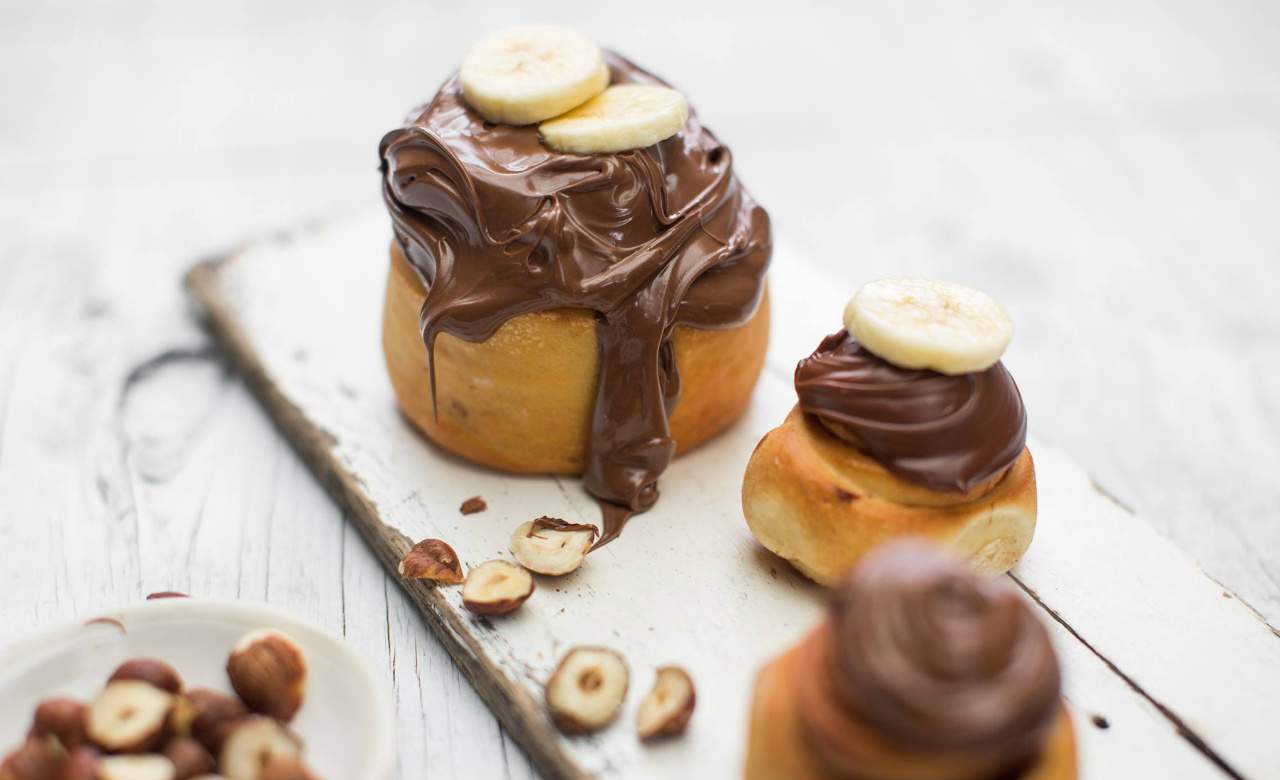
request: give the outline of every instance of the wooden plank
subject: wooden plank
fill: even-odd
[[[821,593],[755,545],[742,523],[737,494],[743,464],[758,437],[779,421],[793,401],[786,367],[828,328],[834,309],[807,294],[820,286],[792,248],[782,245],[773,284],[778,324],[768,372],[744,421],[718,440],[674,464],[663,483],[664,499],[621,540],[595,554],[584,569],[565,580],[542,580],[537,595],[511,620],[481,621],[461,610],[457,589],[433,590],[414,583],[406,586],[431,626],[506,727],[550,776],[641,777],[675,771],[720,776],[738,771],[749,682],[760,662],[794,639],[820,615]],[[509,477],[471,466],[433,448],[408,429],[395,410],[378,345],[383,264],[379,259],[386,235],[385,217],[376,211],[348,223],[313,229],[248,250],[221,264],[201,266],[188,280],[221,342],[229,348],[282,430],[352,516],[385,565],[392,569],[410,539],[434,535],[450,541],[468,566],[503,554],[511,527],[539,513],[593,521],[595,508],[574,480]],[[1113,507],[1069,459],[1044,444],[1035,444],[1043,502],[1041,532],[1017,578],[1058,621],[1054,626],[1067,674],[1066,694],[1075,707],[1089,777],[1121,777],[1122,768],[1161,769],[1172,777],[1219,775],[1203,744],[1244,773],[1267,769],[1276,758],[1256,727],[1232,738],[1222,721],[1199,722],[1198,713],[1221,714],[1168,687],[1172,671],[1198,675],[1193,659],[1172,646],[1145,679],[1146,660],[1126,655],[1119,664],[1104,651],[1174,632],[1155,625],[1174,608],[1164,590],[1200,594],[1214,585],[1187,563],[1162,554],[1149,566],[1140,557],[1162,541],[1152,534],[1074,533],[1080,516],[1107,518]],[[563,739],[548,724],[539,706],[540,685],[565,647],[578,642],[607,643],[625,652],[642,688],[653,665],[673,661],[689,665],[700,685],[700,711],[688,737],[653,751],[638,747],[626,719],[595,738]],[[1264,694],[1277,669],[1277,637],[1239,602],[1218,597],[1213,603],[1195,603],[1218,633],[1196,649],[1235,671],[1206,671],[1206,682],[1255,678]],[[1218,696],[1268,720],[1280,701],[1236,687]],[[1091,561],[1130,557],[1151,591]],[[489,511],[465,518],[456,511],[460,500],[476,493],[487,498]],[[1092,607],[1078,604],[1087,589],[1064,586],[1089,579],[1116,586],[1104,596],[1089,591]],[[660,564],[667,575],[637,579]],[[1240,648],[1271,650],[1260,657],[1236,652]],[[1108,729],[1091,726],[1093,714],[1106,718]],[[1124,544],[1108,558],[1098,558],[1110,544]]]

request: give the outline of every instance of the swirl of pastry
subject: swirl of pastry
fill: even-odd
[[[861,450],[902,479],[939,491],[966,492],[1004,472],[1024,450],[1026,434],[1026,416],[1019,390],[1007,370],[998,362],[987,370],[974,374],[946,375],[928,370],[900,368],[874,355],[843,330],[825,338],[813,354],[796,365],[795,382],[801,410],[814,417],[836,436]]]
[[[850,573],[833,596],[830,620],[811,647],[817,673],[805,675],[798,686],[800,725],[820,761],[837,776],[862,780],[903,777],[966,780],[1004,778],[1035,761],[1055,721],[1059,709],[1060,673],[1048,634],[1014,590],[1003,581],[975,574],[942,550],[909,539],[886,546]]]

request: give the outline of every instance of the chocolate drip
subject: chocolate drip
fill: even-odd
[[[731,154],[692,114],[680,133],[651,147],[615,154],[579,155],[559,153],[541,144],[536,128],[488,124],[465,105],[456,76],[406,126],[385,135],[380,146],[385,198],[399,243],[427,289],[420,320],[435,392],[433,349],[436,336],[442,331],[471,342],[487,340],[505,321],[520,314],[562,308],[584,308],[596,311],[600,369],[584,483],[591,494],[626,511],[605,511],[605,530],[598,546],[615,538],[627,516],[650,508],[658,497],[657,479],[675,454],[667,420],[679,398],[679,382],[670,342],[674,327],[729,328],[748,322],[759,302],[771,250],[768,217],[733,176]],[[614,83],[664,83],[613,53],[605,53]]]
[[[1015,461],[1025,446],[1026,415],[1017,386],[1001,362],[980,373],[952,376],[925,370],[901,368],[873,355],[843,330],[825,338],[814,353],[796,366],[795,383],[801,410],[817,418],[838,437],[858,447],[899,477],[935,490],[965,492],[1001,473]]]
[[[1042,749],[1059,710],[1060,671],[1046,630],[1007,582],[973,573],[943,551],[918,541],[903,541],[885,547],[865,560],[835,591],[815,678],[801,687],[803,727],[820,759],[842,778],[880,777],[892,762],[914,763],[917,777],[1003,778],[1030,764]],[[889,750],[867,748],[875,743]]]

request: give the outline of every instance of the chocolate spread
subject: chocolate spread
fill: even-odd
[[[814,417],[843,440],[852,443],[902,479],[940,491],[966,491],[1001,473],[1017,459],[1025,445],[1027,418],[1017,386],[1001,362],[980,373],[951,376],[924,369],[902,369],[872,354],[843,330],[825,338],[813,354],[796,365],[795,382],[801,410]]]
[[[398,242],[427,290],[420,318],[435,397],[434,341],[441,332],[474,342],[486,340],[506,321],[521,314],[563,308],[583,308],[596,312],[600,367],[584,481],[586,489],[600,500],[606,516],[602,545],[615,537],[629,514],[650,508],[658,497],[657,480],[675,453],[667,420],[681,394],[670,338],[677,325],[714,329],[741,326],[756,312],[771,251],[769,219],[734,177],[731,154],[691,113],[681,132],[653,146],[615,154],[576,155],[558,152],[542,144],[536,127],[487,123],[464,103],[456,75],[401,128],[388,133],[379,144],[384,195]],[[664,84],[659,79],[613,53],[605,53],[613,83]]]
[[[822,763],[840,778],[899,776],[963,778],[1004,778],[1014,776],[1040,754],[1059,712],[1060,670],[1046,630],[1005,580],[978,575],[940,549],[918,541],[901,541],[882,548],[864,561],[834,591],[828,624],[809,641],[810,664],[796,685],[801,731]],[[890,765],[900,762],[915,766],[915,773],[893,773]]]

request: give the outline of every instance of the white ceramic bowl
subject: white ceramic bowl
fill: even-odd
[[[102,614],[100,618],[54,629],[11,645],[0,653],[0,753],[22,742],[37,702],[56,694],[91,699],[121,662],[135,656],[155,656],[173,665],[190,687],[206,687],[231,692],[224,670],[228,654],[238,638],[251,629],[274,627],[292,636],[303,649],[310,670],[305,702],[291,726],[306,741],[305,759],[325,780],[387,780],[395,770],[394,709],[389,692],[366,664],[341,642],[296,619],[259,605],[180,598],[155,600]]]

